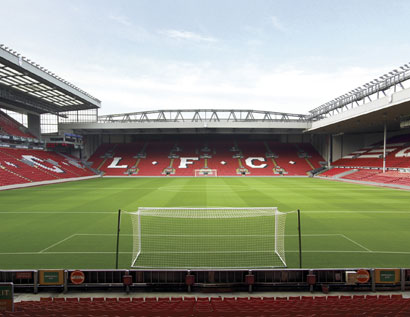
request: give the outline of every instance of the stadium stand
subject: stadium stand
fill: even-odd
[[[386,143],[386,166],[387,170],[384,174],[382,171],[383,163],[383,146],[382,142],[378,142],[372,145],[353,152],[332,163],[333,168],[319,175],[323,177],[340,178],[348,180],[386,184],[392,184],[410,186],[410,173],[403,172],[410,167],[410,135],[400,135],[388,139]],[[347,175],[341,174],[349,171],[353,171]]]
[[[286,144],[277,142],[273,143],[272,142],[268,144],[270,148],[278,157],[275,160],[278,166],[286,171],[286,174],[295,176],[300,175],[306,175],[308,171],[315,169],[306,161],[305,157],[302,157],[298,151],[297,145],[293,144]]]
[[[7,115],[7,114],[0,110],[0,134],[4,134],[29,138],[35,138],[34,136],[29,133],[25,132],[27,129],[22,125],[11,117]]]
[[[275,297],[242,297],[234,298],[208,297],[180,297],[158,298],[154,297],[146,298],[50,298],[43,298],[39,301],[28,301],[15,303],[15,312],[2,312],[0,316],[85,316],[89,317],[94,316],[199,316],[208,317],[227,316],[324,316],[410,316],[410,299],[404,298],[400,295],[359,295],[351,296],[345,295],[343,296],[314,296]]]
[[[363,170],[363,169],[356,172],[346,176],[343,176],[344,179],[356,180],[386,184],[398,184],[403,185],[410,186],[410,173],[404,173],[396,171],[388,171],[385,173],[383,173],[379,170]]]
[[[332,163],[333,166],[365,167],[377,167],[381,168],[383,165],[383,145],[381,141],[373,145],[353,152]],[[402,136],[393,137],[387,140],[386,145],[386,167],[397,168],[410,167],[410,160],[408,154],[410,151],[410,135],[400,135]]]
[[[217,170],[217,176],[236,176],[240,175],[261,176],[289,175],[300,176],[306,176],[308,172],[321,166],[320,162],[324,161],[311,144],[287,144],[278,142],[256,141],[237,141],[228,137],[221,137],[221,140],[199,141],[186,140],[168,141],[147,141],[143,143],[117,144],[102,144],[89,159],[93,168],[98,169],[106,175],[113,176],[124,176],[128,175],[149,176],[171,175],[180,176],[195,176],[195,170]]]
[[[165,168],[169,168],[170,172],[172,171],[173,167],[173,160],[168,157],[170,154],[173,146],[172,142],[153,141],[145,143],[141,155],[140,161],[138,165],[138,175],[145,176],[159,176],[164,175],[163,173]],[[104,170],[109,175],[111,174],[111,170]]]
[[[77,159],[53,152],[40,150],[26,149],[0,148],[0,186],[59,179],[64,179],[96,175],[80,163]]]
[[[235,145],[233,141],[225,143],[224,141],[213,141],[209,146],[213,149],[212,154],[212,159],[207,159],[207,167],[210,169],[216,169],[219,176],[237,176],[237,169],[240,168],[238,159],[233,158],[234,154],[236,153],[231,150],[235,149]]]

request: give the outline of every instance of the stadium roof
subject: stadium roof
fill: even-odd
[[[40,114],[45,113],[50,113],[57,114],[68,111],[79,110],[95,109],[100,107],[101,101],[92,96],[79,88],[59,77],[53,73],[5,46],[0,44],[0,105],[13,110],[23,110]]]
[[[259,133],[263,134],[280,133],[300,133],[310,127],[310,121],[306,121],[306,115],[264,111],[228,109],[223,110],[209,109],[194,109],[184,110],[162,110],[98,116],[98,122],[60,123],[60,129],[71,131],[78,134],[159,134],[169,133],[172,134],[186,133],[191,134],[214,133]]]
[[[389,96],[399,90],[405,89],[404,83],[410,80],[410,62],[409,64],[405,64],[367,83],[348,92],[310,111],[309,112],[308,118],[314,121],[338,114],[351,109],[365,104],[366,103]]]
[[[297,114],[278,112],[251,110],[229,109],[178,109],[176,110],[160,110],[106,115],[98,117],[98,121],[103,123],[106,122],[211,122],[209,121],[220,122],[224,121],[229,122],[257,122],[271,122],[280,121],[284,122],[295,121],[307,121],[307,116],[303,114]]]

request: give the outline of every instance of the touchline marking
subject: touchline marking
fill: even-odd
[[[105,233],[88,234],[84,233],[78,233],[73,235],[78,236],[117,236],[117,234]],[[121,236],[137,236],[139,235],[127,234],[121,234]]]
[[[108,186],[100,187],[83,187],[77,186],[79,187],[65,188],[59,187],[55,187],[47,189],[43,189],[39,187],[40,188],[34,189],[33,187],[33,190],[38,191],[59,191],[74,190],[72,191],[79,190],[83,190],[87,189],[94,190],[106,189],[104,190],[117,189],[132,189],[137,188],[135,189],[145,188],[143,187],[106,187]]]
[[[42,252],[44,253],[36,252],[8,252],[0,253],[0,255],[43,255],[62,254],[116,254],[116,252],[114,251],[60,251],[62,252],[56,251],[50,251],[48,252]],[[118,252],[121,254],[133,254],[133,252]]]
[[[98,214],[118,214],[118,212],[92,212],[86,211],[82,212],[74,211],[75,212],[67,211],[57,211],[53,212],[43,211],[35,211],[31,212],[27,211],[22,211],[20,212],[0,212],[0,215],[5,214]]]
[[[219,254],[220,253],[222,254],[227,253],[231,254],[236,253],[265,253],[276,254],[274,250],[249,250],[237,251],[221,250],[223,251],[217,250],[212,250],[210,251],[150,251],[144,252],[143,250],[142,254],[210,254],[215,253]]]
[[[360,247],[369,252],[373,252],[371,250],[365,247],[361,244],[347,237],[346,235],[342,234],[340,235],[342,236],[346,239],[350,241]]]
[[[77,234],[73,234],[69,236],[62,240],[57,242],[46,248],[38,252],[41,253],[42,253],[47,250],[57,245],[62,243],[63,242],[68,240],[75,236]]]
[[[219,235],[221,234],[215,235],[181,235],[177,234],[173,235],[161,234],[144,234],[145,237],[149,236],[150,237],[272,237],[272,235],[261,235],[263,234],[257,235]],[[99,233],[91,234],[81,233],[77,233],[76,236],[115,236],[118,234]],[[333,236],[343,236],[343,234],[302,234],[302,238],[304,236],[308,237]],[[121,236],[137,236],[139,235],[129,234],[121,234]],[[283,235],[285,236],[294,237],[298,237],[299,236],[295,234],[293,235]]]
[[[75,233],[49,246],[38,252],[34,252],[0,253],[2,255],[25,254],[84,254],[88,253],[97,254],[110,254],[115,252],[94,251],[88,252],[81,251],[63,252],[54,251],[44,252],[76,236],[116,236],[116,234],[106,233]],[[397,254],[410,254],[410,252],[390,251],[373,251],[343,234],[302,234],[302,236],[309,237],[336,236],[340,236],[365,250],[366,251],[357,251],[321,250],[303,250],[303,252],[318,253],[374,253]],[[187,253],[276,253],[273,251],[251,251],[210,251],[194,252],[190,251],[186,252],[182,251],[152,252],[143,252],[147,254],[155,254],[168,253],[172,254]],[[272,235],[147,235],[145,236],[164,237],[225,237],[229,236],[240,237],[269,237]],[[300,252],[297,250],[288,250],[284,252]],[[132,234],[122,234],[122,236],[135,236]],[[284,235],[290,237],[296,237],[299,235]],[[122,253],[131,254],[134,252],[119,252]]]
[[[301,234],[302,238],[304,236],[313,236],[311,237],[320,236],[342,236],[342,234]],[[290,234],[286,235],[286,233],[284,236],[294,237],[298,237],[300,235],[294,234]]]
[[[302,250],[302,253],[306,252],[307,253],[364,253],[369,254],[367,253],[382,254],[410,254],[410,252],[402,251],[371,251],[351,250],[347,251],[343,250]],[[284,252],[299,253],[299,250],[288,250]]]
[[[5,214],[98,214],[96,215],[103,214],[118,214],[117,211],[78,211],[0,211],[0,215]],[[393,214],[410,214],[410,210],[408,211],[380,210],[381,211],[373,210],[375,211],[363,210],[302,210],[301,213],[353,213],[357,214],[364,213],[370,213]],[[196,208],[198,207],[192,206],[187,206],[183,208]],[[296,211],[282,211],[285,213],[293,213]]]

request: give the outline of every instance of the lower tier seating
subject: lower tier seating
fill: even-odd
[[[39,150],[4,148],[0,148],[0,186],[28,183],[42,181],[63,179],[95,175],[93,172],[86,168],[76,159],[61,155],[55,152]]]
[[[144,298],[43,298],[39,301],[28,301],[15,303],[15,313],[7,312],[0,312],[0,316],[75,316],[80,317],[85,316],[89,317],[96,316],[154,316],[158,317],[167,316],[201,316],[205,317],[228,316],[309,316],[313,317],[320,316],[326,317],[337,316],[393,316],[404,317],[410,315],[410,299],[403,298],[399,295],[390,295],[368,296],[360,295],[358,296],[297,296],[285,298],[262,297],[238,298],[204,297],[196,298],[192,297]]]
[[[156,140],[125,144],[102,144],[89,159],[93,168],[98,169],[106,175],[119,176],[193,176],[202,175],[202,170],[214,170],[218,176],[236,176],[240,175],[259,176],[276,176],[285,175],[306,176],[308,172],[318,167],[323,159],[316,151],[311,144],[301,144],[285,143],[257,140],[238,141],[233,138],[224,136],[217,139],[186,140],[182,139],[160,141]]]
[[[396,184],[401,185],[410,186],[410,173],[404,173],[396,171],[388,171],[384,173],[380,170],[363,170],[363,169],[348,175],[341,177],[347,179],[363,181],[369,182],[373,182],[385,184]]]

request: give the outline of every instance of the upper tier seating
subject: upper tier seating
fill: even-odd
[[[410,299],[403,298],[399,295],[367,295],[347,296],[297,296],[286,298],[261,297],[239,298],[201,297],[197,298],[191,297],[147,298],[43,298],[39,301],[31,301],[19,302],[15,304],[15,312],[0,312],[0,316],[75,316],[79,317],[104,316],[108,317],[115,316],[154,316],[158,317],[197,316],[209,317],[224,316],[313,316],[391,316],[406,317],[410,315]]]
[[[383,142],[378,142],[371,146],[355,151],[348,155],[332,163],[333,166],[347,166],[358,169],[358,171],[342,177],[344,179],[385,184],[392,184],[410,186],[410,174],[402,172],[389,170],[385,173],[382,173],[383,161]],[[386,143],[386,168],[401,169],[406,168],[410,168],[410,135],[400,135],[388,139]],[[319,176],[332,177],[350,169],[338,168],[332,168]],[[363,167],[378,168],[376,169],[368,169]]]
[[[29,133],[23,132],[27,129],[26,128],[12,118],[2,111],[0,109],[0,134],[5,134],[9,135],[16,136],[31,138],[35,138],[34,136]]]
[[[76,159],[67,157],[54,152],[40,150],[22,149],[0,148],[0,186],[26,183],[50,180],[90,176],[95,174],[83,166]]]
[[[383,165],[383,142],[379,142],[373,145],[353,152],[332,163],[333,166],[367,167],[377,167],[381,168]],[[386,167],[399,168],[410,168],[410,135],[395,136],[387,140],[386,145]]]
[[[323,159],[310,144],[285,144],[277,142],[251,141],[236,141],[232,138],[222,137],[218,140],[209,140],[189,141],[185,140],[171,141],[147,141],[143,143],[117,144],[104,144],[99,147],[89,160],[94,168],[98,169],[108,175],[127,176],[125,175],[152,176],[170,175],[181,176],[195,176],[195,170],[202,170],[206,169],[217,170],[217,176],[236,176],[244,173],[251,176],[269,176],[280,175],[273,171],[278,168],[284,170],[284,174],[306,176],[309,171],[318,167]],[[138,157],[139,152],[145,155]]]

